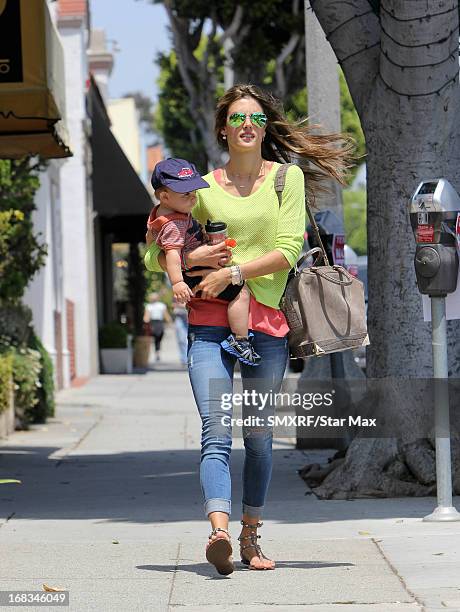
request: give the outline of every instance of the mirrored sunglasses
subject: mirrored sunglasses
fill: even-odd
[[[268,120],[266,115],[261,112],[255,112],[249,115],[241,112],[236,112],[231,114],[228,118],[228,124],[232,127],[236,128],[241,126],[245,121],[248,116],[252,124],[257,127],[262,128],[266,126]]]

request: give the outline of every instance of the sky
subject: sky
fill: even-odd
[[[120,50],[114,54],[114,67],[109,82],[109,97],[114,98],[120,97],[129,92],[140,91],[151,98],[155,103],[158,89],[156,83],[159,72],[154,60],[159,51],[168,51],[171,47],[170,36],[167,30],[168,19],[164,7],[160,4],[153,4],[146,0],[90,0],[90,7],[91,27],[95,29],[105,29],[107,41],[114,40]]]

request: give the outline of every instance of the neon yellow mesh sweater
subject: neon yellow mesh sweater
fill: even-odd
[[[274,188],[274,179],[279,163],[274,163],[263,183],[256,192],[246,197],[234,196],[225,191],[215,180],[212,172],[203,177],[211,187],[197,191],[197,202],[192,212],[194,218],[204,225],[207,219],[226,222],[228,229],[228,236],[237,240],[237,245],[233,250],[233,263],[242,264],[257,258],[275,249],[281,251],[292,267],[297,260],[303,245],[305,228],[304,177],[300,168],[294,165],[288,168],[281,209]],[[282,270],[274,273],[246,280],[247,284],[257,302],[277,309],[286,284],[288,271]],[[161,271],[157,259],[160,248],[153,242],[145,256],[145,264],[148,270]]]

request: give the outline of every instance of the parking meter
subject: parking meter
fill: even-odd
[[[326,209],[318,212],[314,215],[325,250],[331,265],[344,265],[344,258],[345,236],[343,223],[335,213],[329,209]],[[315,234],[311,225],[308,225],[307,229],[308,237],[308,241],[311,248],[319,246]]]
[[[410,201],[410,219],[416,242],[416,250],[414,262],[418,287],[421,293],[430,296],[431,307],[435,438],[436,448],[436,473],[438,505],[433,512],[424,517],[424,521],[460,521],[460,514],[453,505],[452,486],[449,401],[446,314],[446,295],[455,292],[457,284],[458,264],[456,225],[460,208],[460,198],[450,183],[444,178],[421,181]]]
[[[456,245],[456,227],[457,215],[460,211],[460,197],[452,186],[446,179],[441,178],[422,181],[417,188],[410,202],[410,220],[417,244],[414,262],[418,286],[420,293],[436,297],[443,297],[456,290],[459,260]]]

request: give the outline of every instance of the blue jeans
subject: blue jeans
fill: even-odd
[[[176,314],[174,320],[176,332],[176,336],[179,352],[180,360],[182,364],[187,364],[187,330],[188,326],[187,315]]]
[[[200,480],[204,501],[205,514],[215,511],[231,514],[231,481],[229,464],[232,444],[232,425],[222,427],[222,416],[231,417],[233,411],[222,408],[222,393],[233,393],[233,375],[236,358],[222,349],[219,343],[230,334],[230,328],[209,326],[189,326],[188,363],[190,381],[202,422]],[[242,511],[253,518],[261,517],[272,472],[272,429],[267,426],[261,431],[243,434],[245,453],[243,473],[243,488]],[[285,371],[288,354],[287,339],[272,336],[255,331],[253,341],[254,349],[261,357],[260,365],[256,367],[240,364],[244,390],[266,393],[279,391]],[[254,410],[254,406],[242,406],[242,418]]]

